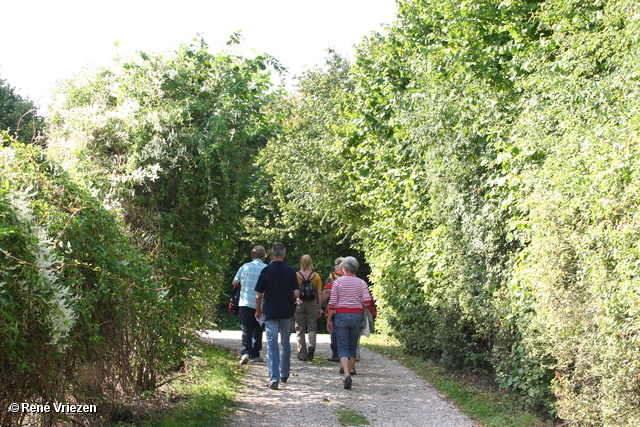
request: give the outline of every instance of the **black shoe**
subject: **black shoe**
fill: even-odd
[[[343,385],[344,389],[351,389],[352,383],[352,379],[350,375],[346,377],[347,378],[343,380]]]
[[[282,383],[286,383],[289,377],[281,377],[281,379],[280,379]]]
[[[315,351],[315,348],[311,346],[309,348],[308,346],[307,360],[309,361],[313,360],[314,355]]]
[[[278,383],[277,381],[273,381],[266,384],[265,387],[266,387],[273,390],[277,390],[278,388]]]
[[[344,368],[341,367],[339,371],[340,374],[344,374]]]
[[[350,375],[356,375],[356,371],[354,367],[350,372]]]
[[[326,359],[329,361],[334,362],[340,362],[340,361],[339,357],[331,357]]]

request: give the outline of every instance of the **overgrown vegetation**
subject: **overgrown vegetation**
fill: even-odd
[[[337,91],[314,91],[298,100],[299,113],[308,102],[317,110],[333,113],[309,145],[314,160],[294,167],[288,160],[272,159],[270,169],[278,172],[277,188],[292,199],[282,207],[291,212],[304,211],[308,201],[337,192],[340,202],[314,209],[314,216],[344,230],[366,256],[384,327],[410,351],[454,368],[469,367],[492,373],[500,385],[523,396],[533,408],[578,425],[637,425],[640,421],[638,398],[638,259],[637,182],[639,8],[634,1],[433,1],[400,1],[398,20],[382,34],[372,34],[360,47],[356,60]],[[300,141],[286,131],[296,126],[285,123],[284,136],[273,147],[290,160],[300,148]],[[340,62],[331,58],[323,74],[309,74],[302,90],[338,73]],[[312,168],[323,185],[306,178]]]
[[[7,408],[11,402],[73,402],[95,404],[108,414],[117,395],[154,390],[162,376],[182,363],[196,331],[215,320],[214,310],[234,246],[234,236],[239,235],[238,208],[247,195],[252,159],[278,125],[264,108],[275,94],[271,89],[267,67],[278,64],[265,56],[252,59],[208,53],[205,43],[197,41],[172,53],[118,59],[112,65],[70,81],[53,103],[47,150],[12,142],[1,151],[0,232],[1,336],[0,407]],[[55,423],[59,413],[36,414],[33,421],[4,410],[0,414],[1,425],[17,425],[26,422]]]
[[[24,98],[17,93],[15,89],[8,84],[6,80],[0,78],[0,132],[6,132],[5,136],[0,139],[4,146],[11,141],[20,141],[26,143],[30,142],[37,144],[43,143],[43,135],[44,121],[42,117],[38,115],[38,109],[34,102]]]
[[[579,426],[640,425],[639,290],[639,207],[640,4],[629,0],[578,1],[410,0],[399,2],[398,19],[383,32],[371,34],[361,45],[353,65],[331,51],[324,66],[311,69],[300,79],[297,91],[288,95],[271,87],[267,70],[280,66],[266,55],[251,59],[211,54],[198,42],[172,53],[125,58],[70,82],[53,104],[48,149],[21,146],[7,130],[3,134],[0,228],[2,333],[1,407],[15,399],[103,399],[113,390],[151,390],[160,375],[182,359],[192,332],[214,317],[215,302],[228,286],[230,261],[235,269],[251,245],[285,241],[292,265],[306,252],[325,273],[334,257],[353,253],[365,261],[380,311],[379,327],[398,339],[409,352],[450,367],[483,370],[533,408]],[[24,420],[2,413],[1,423],[18,424]],[[40,359],[28,355],[44,348],[56,349]],[[82,379],[100,378],[99,387]]]
[[[2,175],[0,230],[0,247],[4,254],[0,266],[1,297],[3,321],[0,325],[2,362],[0,398],[3,408],[14,402],[74,402],[100,405],[106,410],[118,387],[135,388],[135,365],[143,365],[147,359],[137,337],[153,336],[167,321],[155,314],[167,306],[156,290],[152,272],[145,257],[131,245],[112,212],[106,210],[100,201],[36,147],[15,145],[1,151]],[[2,423],[8,425],[21,423],[25,414],[13,416],[11,412],[2,411]],[[53,422],[51,414],[41,414],[44,422]]]
[[[228,350],[207,344],[200,344],[195,353],[189,360],[186,369],[186,376],[177,377],[170,385],[163,387],[164,397],[173,403],[162,413],[148,413],[146,418],[139,425],[152,427],[193,426],[212,427],[225,425],[234,410],[234,397],[238,390],[240,383],[239,378],[244,370],[237,364],[237,354]]]

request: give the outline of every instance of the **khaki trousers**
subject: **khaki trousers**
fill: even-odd
[[[317,300],[309,301],[298,300],[295,315],[295,328],[297,339],[297,350],[299,359],[306,358],[307,356],[307,345],[305,337],[305,334],[308,334],[309,346],[316,348],[317,322],[317,315],[318,307]]]

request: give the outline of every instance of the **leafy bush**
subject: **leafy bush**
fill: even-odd
[[[42,143],[43,119],[37,113],[37,106],[31,101],[20,96],[4,79],[0,79],[0,132],[6,132],[7,138],[3,138],[3,145],[7,145],[12,141]]]
[[[155,311],[165,306],[162,294],[150,288],[156,284],[145,259],[130,243],[115,216],[104,208],[100,202],[52,161],[38,148],[14,144],[1,150],[2,168],[2,207],[0,245],[4,254],[1,266],[2,335],[3,388],[0,397],[3,407],[12,402],[61,402],[71,398],[81,402],[95,404],[116,391],[117,387],[133,387],[135,365],[149,359],[143,352],[144,336],[155,335],[157,330],[167,326],[166,320]],[[8,414],[2,414],[8,424],[22,421]],[[53,414],[45,415],[45,424],[52,420]]]
[[[419,0],[400,2],[398,20],[382,34],[373,34],[360,46],[356,63],[340,85],[349,88],[342,97],[315,87],[308,99],[330,99],[339,107],[328,131],[316,132],[305,147],[332,160],[314,169],[324,185],[304,186],[313,181],[293,166],[282,174],[295,201],[284,205],[284,217],[301,206],[300,200],[312,200],[326,194],[326,185],[338,194],[341,204],[329,212],[321,211],[309,215],[343,226],[366,256],[384,324],[408,349],[455,367],[468,366],[490,370],[502,386],[519,392],[526,403],[581,425],[634,425],[638,423],[637,290],[637,185],[639,15],[637,4],[625,1],[580,2],[560,0],[543,2],[451,1],[429,2]]]
[[[278,125],[266,107],[277,92],[272,91],[268,67],[279,69],[278,63],[267,55],[249,59],[232,55],[210,54],[204,41],[200,40],[165,54],[141,54],[135,58],[118,58],[111,64],[68,82],[56,98],[53,112],[49,153],[60,161],[66,168],[89,182],[94,191],[122,218],[136,247],[145,254],[157,280],[156,288],[164,289],[168,306],[164,316],[169,321],[165,329],[149,336],[146,346],[149,358],[166,358],[173,355],[177,364],[185,342],[193,338],[193,331],[214,320],[216,303],[221,294],[227,265],[236,248],[234,238],[238,236],[240,208],[248,194],[252,159]],[[142,367],[145,387],[153,387],[154,367]],[[165,345],[173,347],[173,351],[166,353]]]
[[[243,240],[246,246],[261,243],[266,247],[277,240],[287,246],[288,262],[296,267],[302,254],[308,254],[312,257],[315,270],[325,277],[334,270],[333,261],[339,256],[357,256],[363,266],[357,274],[367,276],[368,268],[352,236],[354,226],[350,221],[343,221],[345,215],[337,213],[352,211],[342,197],[345,171],[341,169],[342,160],[339,151],[344,126],[347,121],[345,115],[345,93],[350,87],[348,76],[350,67],[348,61],[333,51],[329,51],[325,66],[307,70],[299,80],[296,93],[280,97],[274,107],[281,122],[280,132],[261,151],[257,159],[252,186],[252,196],[246,201],[242,224],[245,231]],[[245,248],[240,252],[244,258],[249,250]]]
[[[141,54],[139,58],[119,58],[110,65],[70,81],[56,97],[51,116],[48,149],[44,151],[13,143],[2,151],[2,207],[0,246],[7,255],[2,260],[2,312],[8,323],[0,328],[3,338],[3,384],[9,385],[0,392],[0,403],[23,401],[63,402],[70,399],[99,405],[108,420],[111,400],[118,393],[154,389],[160,376],[180,363],[196,330],[213,321],[226,267],[235,249],[234,238],[239,235],[239,210],[248,193],[252,158],[278,126],[266,108],[273,96],[267,66],[279,67],[276,61],[263,55],[251,60],[231,55],[211,55],[203,41],[164,55]],[[4,413],[2,423],[19,424],[25,420]],[[54,422],[52,416],[44,416],[42,424]],[[55,343],[55,353],[42,351]]]

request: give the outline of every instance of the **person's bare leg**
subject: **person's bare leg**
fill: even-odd
[[[345,373],[349,372],[349,374],[354,370],[356,362],[356,359],[354,358],[349,358],[348,361],[349,369],[347,372],[345,369]]]
[[[346,380],[346,378],[350,373],[350,367],[349,369],[351,359],[347,357],[341,357],[340,360],[344,373],[344,377]]]

